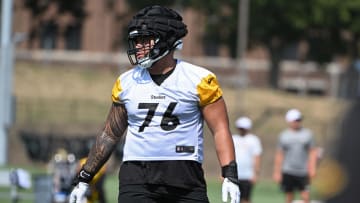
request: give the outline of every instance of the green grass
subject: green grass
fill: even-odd
[[[258,203],[279,203],[283,202],[283,196],[276,184],[270,181],[260,181],[255,187],[253,193],[253,202]],[[221,203],[221,183],[219,179],[212,178],[207,180],[208,190],[208,196],[211,203]],[[118,180],[116,176],[109,176],[106,182],[106,189],[107,193],[108,203],[117,203],[118,184]]]
[[[270,181],[260,181],[255,187],[253,193],[253,202],[258,203],[280,203],[284,201],[283,195],[276,184]],[[207,179],[208,191],[208,196],[211,203],[221,203],[221,183],[219,179]],[[117,177],[113,176],[108,178],[106,182],[106,189],[107,193],[108,203],[117,203],[118,181]]]
[[[283,202],[283,196],[278,187],[276,184],[270,181],[259,181],[255,186],[252,195],[252,202],[257,203],[279,203]],[[215,180],[209,179],[208,182],[208,195],[211,203],[221,203],[221,183],[219,180]]]
[[[262,180],[257,183],[254,188],[252,198],[252,202],[257,203],[279,203],[284,202],[284,198],[283,194],[279,189],[278,185],[271,181],[267,180]],[[105,186],[108,203],[117,203],[118,189],[118,179],[117,175],[110,174],[107,177],[105,184]],[[221,184],[220,179],[212,178],[208,178],[207,182],[208,186],[208,196],[211,203],[221,203]],[[11,203],[10,194],[10,188],[4,187],[0,187],[0,203]],[[33,188],[28,190],[22,190],[24,189],[19,190],[20,194],[25,195],[27,197],[21,200],[17,203],[33,203],[34,194],[33,193]],[[312,196],[315,197],[314,193]]]

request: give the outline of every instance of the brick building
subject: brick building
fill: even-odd
[[[22,33],[26,35],[26,40],[19,44],[19,48],[29,50],[49,49],[54,50],[76,50],[96,52],[116,52],[123,49],[127,46],[126,37],[126,26],[133,14],[126,3],[126,0],[109,0],[105,1],[93,0],[79,0],[75,1],[67,0],[58,1],[54,0],[13,0],[14,4],[13,31],[18,33]],[[205,18],[198,13],[190,9],[181,10],[185,22],[191,31],[184,40],[185,44],[191,44],[191,46],[184,46],[182,54],[186,56],[198,56],[203,54],[201,42],[201,38],[204,31],[203,27]]]
[[[14,33],[22,33],[26,35],[26,39],[17,45],[18,50],[26,52],[27,59],[42,60],[47,57],[52,60],[76,62],[83,61],[101,63],[105,61],[118,65],[118,61],[127,62],[126,50],[127,46],[126,35],[126,27],[134,13],[129,7],[126,0],[107,0],[103,1],[93,0],[13,0],[14,4],[13,29]],[[204,14],[191,8],[181,9],[176,10],[181,13],[190,32],[184,39],[183,50],[179,53],[187,60],[206,67],[218,73],[225,83],[235,84],[239,83],[239,78],[244,72],[239,71],[237,62],[229,57],[229,49],[223,45],[219,45],[211,50],[205,50],[211,48],[203,43],[207,18]],[[249,85],[267,87],[268,83],[270,63],[268,49],[253,45],[251,50],[247,50],[246,57],[247,61],[246,70]],[[285,70],[281,70],[279,81],[282,89],[286,89],[294,82]],[[215,57],[205,57],[209,53],[217,53]],[[323,79],[321,79],[322,89],[327,89]],[[322,77],[327,77],[327,73],[318,73]],[[320,84],[318,80],[316,75],[316,84]],[[74,51],[76,52],[67,52],[67,50]],[[56,52],[47,51],[52,50]]]

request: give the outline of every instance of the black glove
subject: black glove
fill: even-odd
[[[234,160],[232,161],[227,165],[222,167],[222,177],[226,178],[232,182],[236,184],[239,184],[237,169],[237,165],[235,161]]]

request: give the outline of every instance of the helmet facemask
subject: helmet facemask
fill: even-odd
[[[129,35],[128,44],[129,42],[129,48],[127,52],[130,61],[132,65],[138,65],[143,68],[147,68],[151,67],[153,63],[154,63],[170,52],[168,50],[163,53],[160,53],[160,50],[157,48],[160,41],[160,38],[156,33],[147,31],[141,31],[135,30],[129,33]]]
[[[182,22],[182,18],[179,14],[172,10],[167,8],[155,5],[155,6],[146,7],[137,13],[130,22],[128,26],[128,36],[129,48],[127,52],[130,61],[132,65],[138,65],[144,68],[149,68],[156,62],[171,52],[172,50],[181,48],[182,42],[181,38],[185,36],[187,33],[186,25]]]

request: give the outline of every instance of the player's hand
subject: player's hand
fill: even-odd
[[[74,188],[70,194],[69,203],[84,203],[86,199],[85,195],[89,187],[89,183],[79,182]]]
[[[240,203],[240,193],[239,186],[235,183],[231,181],[227,178],[225,178],[222,185],[222,200],[223,202],[227,202],[228,200],[228,192],[230,195],[231,203]]]

